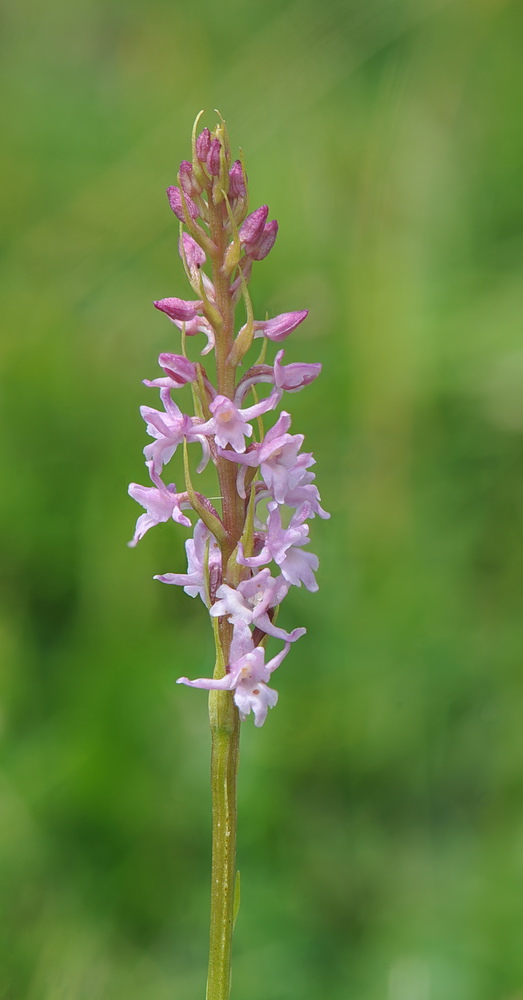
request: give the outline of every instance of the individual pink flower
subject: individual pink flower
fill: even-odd
[[[255,648],[249,626],[240,620],[234,627],[228,671],[223,678],[202,678],[192,681],[185,677],[178,678],[177,683],[182,683],[189,686],[206,690],[234,690],[234,701],[238,708],[241,720],[245,720],[251,710],[254,715],[254,723],[258,727],[264,724],[269,707],[274,707],[278,699],[278,693],[266,685],[273,671],[280,665],[290,648],[290,644],[286,643],[284,649],[265,664],[265,649],[260,646]]]
[[[277,352],[274,364],[275,387],[292,393],[299,391],[310,384],[316,379],[321,372],[322,366],[320,363],[292,363],[285,366],[280,363],[284,355],[284,351],[281,350]]]
[[[291,419],[289,414],[283,411],[278,421],[267,433],[260,447],[260,470],[264,481],[277,503],[284,503],[286,494],[293,486],[299,482],[305,469],[315,462],[311,453],[298,454],[304,440],[303,434],[291,435],[287,433],[290,426]]]
[[[331,515],[321,507],[321,500],[319,492],[317,488],[314,484],[315,476],[313,472],[305,471],[296,485],[292,486],[285,494],[285,503],[288,507],[295,508],[300,508],[305,502],[309,509],[308,517],[312,519],[316,514],[323,519],[329,519]],[[258,495],[258,499],[271,498],[271,494],[269,490],[261,489]]]
[[[310,384],[320,373],[322,367],[320,363],[293,363],[285,366],[280,363],[284,355],[284,350],[277,351],[274,366],[264,364],[255,366],[248,370],[238,384],[235,395],[235,404],[240,405],[248,391],[255,385],[261,383],[273,384],[276,388],[290,392],[296,392]]]
[[[144,454],[147,462],[152,462],[152,467],[155,474],[160,474],[164,465],[170,460],[179,445],[186,438],[191,441],[198,441],[202,444],[203,456],[197,471],[202,472],[210,458],[210,448],[205,436],[200,433],[198,418],[192,418],[182,413],[176,403],[172,400],[169,388],[162,387],[160,391],[160,399],[164,406],[164,412],[145,406],[140,406],[140,412],[147,425],[147,433],[156,440],[144,448]]]
[[[245,557],[241,541],[238,547],[238,562],[249,567],[258,567],[272,561],[276,563],[288,585],[301,586],[302,581],[309,591],[313,592],[319,589],[314,574],[319,564],[317,556],[302,549],[309,543],[309,526],[303,522],[310,514],[308,505],[304,504],[293,516],[287,528],[282,528],[280,508],[276,503],[270,503],[267,525],[267,533],[258,535],[262,545],[261,551],[250,557]]]
[[[167,353],[161,353],[158,358],[158,362],[160,366],[164,371],[165,377],[152,380],[143,380],[144,384],[149,387],[168,388],[177,388],[194,381],[197,377],[196,366],[195,364],[182,355],[178,355]]]
[[[269,569],[265,569],[250,578],[239,583],[237,589],[223,583],[216,592],[217,601],[210,609],[211,617],[218,617],[227,615],[229,623],[236,624],[240,621],[253,625],[267,634],[291,643],[305,634],[306,629],[298,628],[289,633],[273,624],[268,611],[278,606],[287,594],[290,584],[281,576],[275,579],[271,575]]]
[[[182,586],[185,592],[193,598],[199,595],[204,604],[209,607],[219,585],[222,561],[220,548],[216,540],[201,520],[197,520],[192,538],[187,539],[185,545],[188,565],[186,574],[180,574],[168,573],[154,576],[154,578],[164,583]]]
[[[300,482],[304,472],[315,460],[309,452],[297,455],[304,439],[303,434],[291,435],[287,433],[291,422],[290,414],[283,411],[275,425],[267,433],[262,443],[254,443],[245,454],[233,457],[221,448],[217,448],[220,455],[243,465],[253,467],[260,466],[261,473],[271,495],[280,504],[286,502],[286,494]],[[245,469],[238,472],[238,491],[240,495],[245,496]]]
[[[147,462],[149,471],[155,486],[151,487],[145,487],[139,484],[131,483],[128,489],[129,495],[145,508],[146,512],[138,518],[133,539],[128,543],[130,547],[135,547],[137,543],[151,527],[171,519],[185,526],[191,526],[191,521],[182,512],[182,508],[190,509],[190,505],[187,492],[177,493],[175,484],[165,485],[155,473],[151,463]]]
[[[140,406],[140,412],[147,425],[147,433],[156,440],[144,448],[144,454],[147,462],[151,462],[153,471],[157,474],[161,473],[163,466],[169,461],[184,437],[191,433],[193,425],[190,417],[183,414],[171,398],[169,389],[161,388],[160,397],[165,409],[161,412],[148,406]]]
[[[207,336],[207,345],[201,352],[202,356],[207,354],[215,347],[215,333],[209,321],[201,314],[203,310],[203,300],[183,300],[173,297],[154,301],[155,307],[166,314],[179,329],[185,332],[185,336],[194,336],[201,331]],[[207,277],[201,273],[203,283],[206,289],[206,293],[210,299],[214,299],[214,287]]]
[[[277,405],[279,398],[277,392],[268,397],[255,405],[240,410],[228,397],[218,394],[209,406],[212,417],[209,421],[198,426],[198,434],[213,435],[219,448],[223,449],[230,444],[235,453],[244,453],[246,448],[245,437],[252,437],[253,429],[247,421],[259,416]]]
[[[159,365],[163,368],[164,376],[151,380],[143,379],[145,386],[162,389],[176,389],[195,381],[198,377],[196,364],[188,360],[185,356],[168,353],[161,353],[158,358]],[[201,377],[209,398],[214,398],[216,391],[206,374],[205,370],[201,367]]]

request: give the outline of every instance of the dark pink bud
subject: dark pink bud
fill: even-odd
[[[161,311],[165,313],[173,320],[178,320],[182,322],[186,322],[192,320],[201,311],[203,304],[202,300],[189,301],[180,299],[175,297],[171,297],[160,300],[154,301],[154,306]]]
[[[182,198],[179,187],[171,186],[167,190],[167,194],[170,206],[175,215],[181,222],[185,221]],[[199,215],[199,209],[189,196],[185,195],[185,199],[190,217],[196,219]]]
[[[276,220],[273,220],[264,226],[263,231],[253,243],[246,247],[246,251],[249,257],[254,260],[259,261],[265,258],[269,253],[274,245],[278,231],[278,224]]]
[[[206,161],[209,151],[211,143],[211,135],[208,128],[204,128],[202,132],[198,136],[196,140],[196,153],[198,160],[203,163]]]
[[[158,362],[163,369],[166,375],[172,379],[177,385],[181,386],[194,381],[196,377],[196,365],[183,356],[167,353],[163,353],[159,355]]]
[[[207,158],[207,164],[210,174],[214,176],[218,176],[220,172],[220,159],[221,145],[219,139],[213,138],[211,142],[209,152]]]
[[[263,231],[266,221],[268,213],[268,206],[263,205],[248,216],[243,223],[239,231],[240,242],[248,245],[254,242]]]
[[[308,314],[308,310],[290,312],[278,315],[272,319],[264,321],[255,321],[254,326],[254,338],[264,336],[274,342],[279,342],[286,338],[293,331],[304,321]]]
[[[242,197],[246,197],[246,186],[241,161],[236,159],[229,172],[229,195],[231,198]]]

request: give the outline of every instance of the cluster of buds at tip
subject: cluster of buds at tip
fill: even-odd
[[[290,311],[269,319],[255,320],[248,289],[253,263],[264,259],[274,246],[278,229],[265,204],[249,213],[247,178],[242,158],[232,162],[225,123],[221,121],[212,133],[206,127],[198,133],[199,115],[193,128],[192,159],[181,161],[177,185],[167,188],[168,203],[180,223],[179,253],[193,294],[190,298],[165,297],[153,303],[181,331],[180,353],[161,352],[158,360],[162,374],[144,384],[159,391],[160,409],[143,405],[141,413],[152,441],[143,449],[151,486],[131,484],[128,493],[146,510],[137,521],[132,547],[156,524],[172,520],[193,530],[186,543],[187,573],[165,572],[154,577],[164,583],[181,586],[190,597],[200,596],[213,622],[217,653],[214,676],[192,680],[181,676],[177,682],[202,689],[231,691],[242,720],[252,711],[256,725],[260,727],[279,696],[267,682],[305,628],[286,630],[275,623],[279,606],[293,585],[316,591],[317,556],[309,551],[309,521],[316,516],[326,518],[314,480],[312,453],[302,451],[303,435],[290,433],[291,415],[283,409],[267,431],[263,425],[285,396],[309,385],[321,372],[320,363],[283,363],[284,350],[279,348],[272,363],[266,360],[266,350],[271,341],[281,344],[306,318],[307,310]],[[208,498],[193,485],[210,461],[216,469],[218,498]],[[205,336],[201,354],[214,356],[214,371],[209,376],[201,361],[187,357],[188,337]],[[164,469],[177,453],[181,455],[182,489],[164,481]],[[171,393],[189,385],[195,413],[183,413]],[[245,371],[240,370],[256,338],[262,341],[261,355]],[[278,653],[267,661],[265,648],[269,636],[285,643]],[[241,299],[246,319],[236,331],[235,312]],[[197,466],[191,471],[191,444],[197,445]]]

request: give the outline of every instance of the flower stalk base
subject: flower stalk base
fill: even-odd
[[[239,755],[240,720],[238,710],[234,704],[232,692],[215,690],[209,693],[209,715],[212,741],[211,760],[212,832],[211,903],[209,961],[206,1000],[229,1000],[230,992],[232,941],[235,911],[237,798],[237,778]]]

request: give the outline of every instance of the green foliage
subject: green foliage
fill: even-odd
[[[293,400],[293,423],[318,457],[318,482],[333,521],[312,526],[320,558],[319,595],[293,592],[280,625],[310,630],[277,674],[280,703],[261,732],[243,725],[240,776],[239,866],[242,872],[242,907],[236,930],[233,997],[257,1000],[516,1000],[523,995],[523,961],[519,930],[523,916],[521,540],[523,395],[522,310],[522,7],[503,0],[347,0],[188,4],[51,0],[43,5],[6,0],[1,69],[8,98],[2,128],[3,274],[2,293],[2,602],[0,640],[3,749],[0,777],[1,999],[11,1000],[194,1000],[204,995],[210,846],[206,695],[174,687],[180,673],[198,677],[212,669],[212,635],[201,604],[150,579],[154,573],[184,570],[184,528],[155,527],[133,552],[126,548],[138,510],[125,494],[129,480],[145,482],[141,451],[146,441],[137,406],[152,399],[140,378],[154,376],[158,350],[176,350],[172,326],[150,306],[153,299],[186,292],[176,248],[179,229],[163,193],[189,149],[191,123],[200,107],[220,109],[247,159],[253,208],[266,201],[282,227],[273,254],[256,268],[251,288],[255,315],[310,307],[310,318],[287,342],[285,361],[323,361],[324,376]]]

